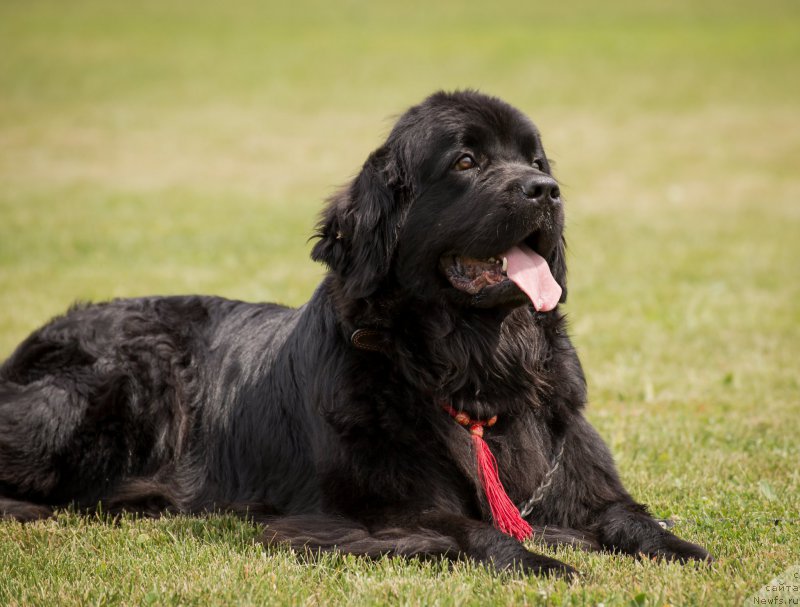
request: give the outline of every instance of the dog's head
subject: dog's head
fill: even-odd
[[[325,263],[338,277],[346,298],[368,298],[388,285],[413,298],[450,301],[453,305],[481,308],[514,307],[530,302],[539,310],[547,312],[566,297],[565,248],[563,238],[563,209],[559,189],[552,175],[537,129],[522,113],[500,100],[474,92],[437,93],[407,111],[398,121],[384,145],[372,153],[353,182],[330,200],[319,225],[312,258]]]

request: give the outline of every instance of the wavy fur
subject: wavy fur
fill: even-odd
[[[709,558],[707,552],[664,531],[622,487],[607,447],[582,415],[587,396],[584,377],[560,310],[537,314],[512,287],[469,295],[452,288],[439,269],[440,260],[455,253],[481,257],[502,252],[522,239],[538,245],[566,294],[563,206],[560,200],[544,205],[519,192],[525,178],[553,181],[537,130],[524,115],[501,100],[469,92],[435,94],[402,116],[384,144],[370,156],[354,181],[331,199],[320,220],[312,256],[331,270],[308,303],[298,309],[196,296],[140,298],[77,306],[29,336],[0,369],[0,509],[4,516],[24,520],[51,515],[52,509],[69,505],[91,510],[101,503],[110,511],[203,513],[222,508],[243,513],[265,524],[264,540],[316,551],[336,550],[368,556],[467,557],[494,567],[569,574],[570,566],[538,554],[495,529],[478,482],[469,437],[436,403],[442,399],[478,418],[500,417],[485,437],[498,461],[502,482],[515,503],[526,501],[547,474],[555,445],[564,442],[564,455],[549,489],[530,515],[541,541],[683,560]],[[348,338],[356,328],[370,328],[380,340],[377,353],[354,348]],[[467,149],[478,159],[475,171],[454,172],[453,161]]]

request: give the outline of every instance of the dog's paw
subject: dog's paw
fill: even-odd
[[[708,564],[714,563],[714,559],[706,549],[700,546],[669,534],[665,538],[664,544],[644,554],[647,557],[674,562],[678,562],[684,564],[692,562],[698,562]]]
[[[568,581],[575,579],[580,575],[578,571],[569,565],[560,561],[545,556],[532,553],[527,553],[517,564],[525,574],[531,574],[541,576],[550,576],[562,578]]]
[[[15,520],[21,522],[31,522],[51,517],[53,516],[53,511],[51,507],[15,500],[7,499],[0,497],[0,520]]]

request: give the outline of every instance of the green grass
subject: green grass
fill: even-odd
[[[556,554],[585,573],[576,583],[490,574],[478,567],[385,560],[373,564],[345,556],[306,560],[256,545],[254,529],[231,518],[102,521],[65,513],[55,520],[29,525],[0,522],[0,605],[457,604],[740,604],[777,574],[800,561],[800,451],[797,422],[800,412],[800,78],[800,7],[793,1],[561,2],[455,2],[390,4],[345,2],[141,2],[8,0],[0,4],[0,359],[37,326],[74,300],[188,291],[297,304],[307,299],[323,271],[308,259],[308,238],[324,197],[353,174],[390,128],[391,117],[437,88],[476,87],[504,98],[528,112],[540,126],[568,200],[571,325],[590,383],[590,417],[610,444],[629,489],[661,516],[675,516],[679,534],[709,547],[719,562],[701,569],[561,550]]]

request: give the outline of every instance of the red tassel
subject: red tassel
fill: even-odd
[[[502,532],[521,540],[531,537],[533,531],[531,527],[521,516],[518,510],[507,494],[499,478],[497,463],[487,444],[482,438],[483,430],[482,425],[476,424],[470,428],[470,432],[476,453],[478,468],[478,474],[490,507],[495,527]]]

